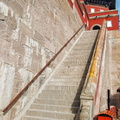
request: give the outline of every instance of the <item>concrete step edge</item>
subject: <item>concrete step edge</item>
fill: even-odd
[[[68,90],[64,91],[65,90],[44,90],[43,89],[42,94],[51,94],[56,93],[54,94],[58,94],[62,95],[60,94],[67,95],[65,94],[75,95],[73,94],[79,95],[80,91],[81,90],[77,90],[77,89],[73,91],[71,90],[72,91]]]
[[[57,87],[63,87],[58,85],[53,85],[47,84],[46,87],[49,87],[47,86],[51,87],[50,86],[55,87],[59,86]],[[64,87],[75,87],[77,86],[75,85],[67,85],[65,86]]]
[[[74,100],[76,101],[72,100],[69,100],[57,99],[57,101],[66,101],[70,102],[68,101],[73,102],[81,102],[78,100]],[[43,100],[46,98],[36,98],[39,100]],[[47,100],[51,100],[56,101],[56,99],[46,99]]]
[[[30,118],[40,120],[38,119],[42,120],[40,119],[45,120],[66,120],[64,119],[57,119],[51,118],[39,117],[31,116],[33,117],[29,116],[26,116],[22,118]]]
[[[80,107],[72,106],[67,106],[63,105],[65,106],[60,105],[56,105],[46,104],[40,104],[34,103],[31,105],[36,105],[41,106],[41,105],[45,106],[43,105],[47,106],[56,107],[69,108],[78,108]]]
[[[46,112],[53,113],[62,114],[73,115],[77,115],[74,113],[62,112],[57,112],[46,110],[40,110],[32,109],[28,109],[30,110],[26,110],[29,111],[42,112]]]

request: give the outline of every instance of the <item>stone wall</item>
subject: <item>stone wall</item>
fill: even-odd
[[[103,58],[104,56],[103,60],[103,64],[104,66],[102,68],[102,86],[101,84],[102,87],[100,97],[100,111],[103,111],[107,109],[108,108],[107,105],[107,98],[108,100],[107,95],[107,90],[109,89],[110,91],[111,87],[111,83],[110,80],[111,82],[110,77],[110,66],[111,66],[110,62],[111,54],[109,37],[109,31],[107,31],[107,34],[105,44],[105,52]]]
[[[80,27],[82,23],[80,19],[78,21],[78,16],[75,10],[70,7],[67,0],[0,0],[0,56],[0,104],[0,109],[6,108],[6,106],[20,91],[32,78],[50,59],[67,41]],[[15,105],[12,109],[12,111],[7,113],[7,116],[11,116],[11,118],[6,117],[7,120],[12,120],[24,107],[29,100],[36,92],[40,87],[43,81],[47,78],[68,50],[68,48],[64,51],[65,53],[61,54],[55,62],[47,68],[47,70],[43,73],[41,78],[31,87]]]
[[[118,30],[114,30],[116,31],[109,31],[108,33],[108,37],[110,49],[110,63],[109,61],[110,65],[109,67],[110,69],[109,71],[110,75],[109,73],[110,77],[110,84],[111,96],[111,100],[110,104],[113,106],[116,106],[116,108],[120,108],[120,93],[118,92],[117,91],[117,90],[120,86],[120,31]]]
[[[120,101],[119,97],[119,93],[116,92],[118,87],[120,87],[120,79],[119,81],[120,75],[120,71],[119,73],[120,67],[120,55],[119,57],[120,51],[120,32],[119,30],[116,30],[112,31],[108,31],[107,34],[106,49],[104,69],[104,73],[102,79],[103,79],[102,82],[102,87],[101,98],[100,107],[100,111],[102,111],[107,109],[107,89],[109,89],[111,94],[111,96],[110,105],[113,106],[120,107],[119,103]]]

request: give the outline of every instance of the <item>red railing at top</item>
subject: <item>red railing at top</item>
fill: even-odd
[[[23,94],[24,93],[25,93],[28,88],[33,84],[31,83],[35,83],[34,82],[42,73],[51,63],[59,54],[68,44],[69,42],[70,44],[70,42],[76,35],[83,27],[85,25],[82,25],[76,32],[68,41],[60,50],[56,53],[44,67],[39,71],[27,85],[19,92],[16,96],[3,110],[3,114],[6,114],[13,106],[20,98]]]

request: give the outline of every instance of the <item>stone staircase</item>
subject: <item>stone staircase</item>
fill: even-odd
[[[45,87],[41,94],[38,95],[38,99],[37,97],[34,101],[35,102],[31,104],[30,109],[27,110],[25,116],[20,120],[74,120],[76,119],[76,115],[78,111],[80,103],[80,96],[81,92],[88,69],[88,67],[90,63],[97,34],[98,34],[98,31],[87,31],[83,33],[83,34],[76,44],[70,52],[66,58],[52,77],[51,79]]]

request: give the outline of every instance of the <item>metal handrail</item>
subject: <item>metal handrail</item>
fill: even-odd
[[[3,110],[3,114],[6,114],[13,106],[20,98],[23,94],[25,91],[26,93],[26,91],[32,84],[42,73],[51,63],[59,54],[68,44],[76,35],[83,27],[85,25],[83,24],[76,32],[67,42],[60,50],[56,53],[44,67],[38,72],[26,86],[19,92],[16,96]]]

